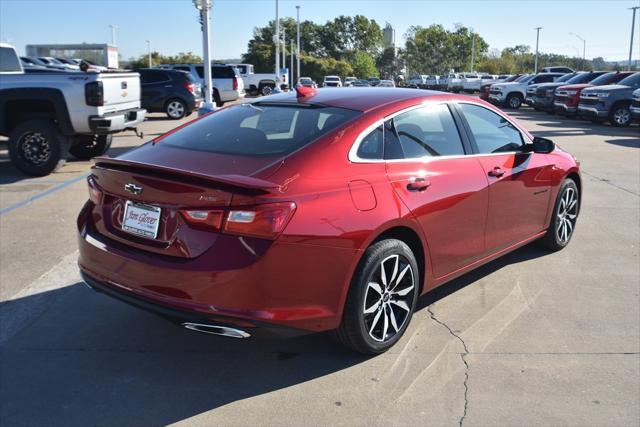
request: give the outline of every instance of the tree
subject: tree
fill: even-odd
[[[357,50],[355,53],[351,62],[354,74],[360,78],[378,77],[379,75],[375,62],[372,56],[368,53],[363,51]]]
[[[381,54],[377,57],[376,61],[376,65],[380,74],[385,77],[391,78],[397,73],[396,66],[396,53],[394,47],[389,47],[384,49]]]
[[[169,56],[161,55],[159,52],[155,51],[151,53],[152,59],[152,65],[155,66],[162,64],[183,63],[203,63],[202,57],[191,52],[181,52],[174,56]],[[147,68],[149,64],[148,58],[148,54],[143,54],[136,58],[130,58],[128,62],[128,67],[134,69]]]

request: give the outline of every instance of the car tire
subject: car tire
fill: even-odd
[[[185,102],[180,99],[174,98],[166,102],[164,110],[166,114],[170,119],[175,120],[179,120],[186,116],[187,111],[187,107]]]
[[[549,226],[545,235],[540,239],[540,243],[550,251],[557,251],[562,249],[568,245],[573,235],[578,217],[580,208],[580,194],[574,179],[566,178],[561,185],[555,202],[551,220]]]
[[[94,157],[100,156],[106,153],[109,149],[112,143],[113,137],[110,133],[107,135],[78,135],[72,138],[72,144],[69,149],[69,153],[79,160],[89,160]]]
[[[62,134],[53,122],[43,119],[31,119],[18,124],[9,135],[8,148],[10,158],[12,162],[19,170],[28,175],[35,176],[44,176],[50,174],[64,165],[70,145],[69,138]]]
[[[217,107],[221,107],[225,104],[224,103],[221,99],[220,95],[217,89],[214,89],[213,94],[213,99]]]
[[[516,110],[520,108],[522,104],[522,98],[520,94],[516,93],[512,93],[507,96],[506,103],[508,107],[512,109],[516,109]]]
[[[259,88],[258,89],[259,94],[263,96],[267,96],[270,95],[275,87],[275,84],[260,84]]]
[[[375,243],[366,250],[353,277],[344,308],[342,321],[339,327],[333,334],[340,343],[348,348],[367,355],[380,354],[392,347],[402,336],[408,327],[416,305],[419,287],[419,270],[414,254],[406,243],[395,239],[385,239]]]
[[[630,125],[631,121],[631,116],[630,109],[629,105],[623,104],[618,104],[613,107],[609,115],[609,120],[611,124],[615,127],[626,127]]]

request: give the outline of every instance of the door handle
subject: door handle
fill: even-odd
[[[425,190],[431,185],[429,181],[424,178],[417,177],[412,179],[412,182],[407,183],[407,189],[410,191],[423,191]]]
[[[501,168],[497,166],[492,169],[492,170],[488,172],[489,176],[498,177],[502,177],[505,173],[505,171]]]

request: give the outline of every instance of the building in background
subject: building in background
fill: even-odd
[[[49,57],[78,58],[88,60],[102,66],[115,69],[119,68],[119,57],[117,47],[107,44],[93,44],[83,43],[81,44],[31,44],[26,46],[26,55],[36,57]]]
[[[395,30],[390,23],[387,22],[383,30],[384,43],[384,47],[386,48],[393,47],[395,48],[396,44],[395,43]]]

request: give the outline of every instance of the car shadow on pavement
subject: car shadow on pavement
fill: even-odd
[[[79,282],[70,286],[6,302],[0,303],[0,319],[3,332],[0,343],[0,417],[5,425],[164,425],[183,420],[237,401],[265,394],[329,375],[365,362],[370,358],[346,350],[332,342],[326,333],[281,340],[235,340],[187,331],[157,317],[90,290]],[[507,265],[543,256],[546,252],[529,245],[434,290],[419,300],[420,310]]]

